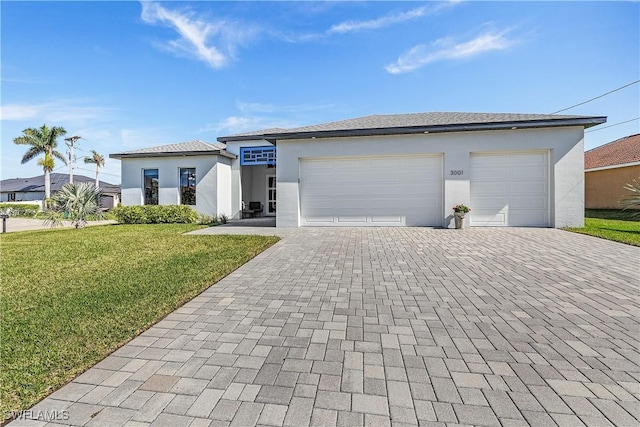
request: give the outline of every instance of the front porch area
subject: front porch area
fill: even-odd
[[[276,205],[276,169],[274,165],[244,165],[240,167],[240,173],[242,209],[239,219],[258,219],[262,217],[272,217],[275,225]]]

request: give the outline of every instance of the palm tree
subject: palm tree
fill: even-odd
[[[50,128],[44,123],[41,128],[28,128],[22,131],[22,136],[14,138],[13,143],[20,145],[29,145],[30,147],[24,155],[21,162],[23,164],[35,158],[40,154],[44,154],[44,159],[40,159],[38,164],[43,167],[45,183],[45,201],[51,197],[51,183],[50,174],[54,166],[54,157],[63,161],[66,166],[67,160],[61,153],[56,150],[58,137],[65,135],[67,131],[62,127],[55,127]]]
[[[640,209],[640,178],[634,179],[631,183],[627,183],[623,188],[629,191],[633,194],[627,194],[620,200],[619,204],[624,210],[631,209]],[[638,210],[631,215],[635,217],[640,216],[640,210]]]
[[[99,188],[99,179],[98,181],[99,168],[104,166],[105,165],[105,161],[104,156],[101,155],[94,150],[91,150],[91,156],[84,159],[85,164],[87,164],[91,163],[96,165],[96,180],[95,184],[96,188]]]
[[[68,218],[76,228],[83,227],[89,218],[98,219],[104,219],[104,215],[101,211],[100,206],[102,191],[89,183],[83,182],[78,184],[70,183],[66,184],[58,191],[53,195],[51,208],[47,212],[48,217],[45,223],[49,224],[53,227],[62,224],[63,219]]]

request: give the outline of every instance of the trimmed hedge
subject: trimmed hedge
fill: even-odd
[[[0,203],[0,209],[4,212],[8,212],[11,217],[33,217],[39,212],[40,208],[40,204],[28,204],[6,203]]]
[[[119,206],[114,208],[110,211],[116,218],[119,223],[128,224],[145,224],[168,223],[195,223],[199,217],[198,213],[190,207],[185,205],[145,205],[141,206]]]

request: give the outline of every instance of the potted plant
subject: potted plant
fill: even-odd
[[[467,206],[463,204],[460,204],[456,205],[452,208],[454,212],[455,228],[458,229],[463,229],[464,227],[464,222],[465,214],[471,211],[471,209]]]

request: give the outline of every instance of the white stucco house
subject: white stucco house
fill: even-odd
[[[226,214],[233,218],[241,218],[243,205],[258,201],[263,207],[263,215],[275,215],[277,227],[324,226],[452,226],[452,206],[463,203],[473,209],[466,219],[469,226],[523,226],[546,227],[582,226],[584,221],[584,129],[606,122],[606,117],[533,114],[435,113],[376,115],[292,129],[271,129],[220,137],[215,145],[198,141],[114,154],[109,157],[122,159],[122,202],[126,205],[150,203],[170,204],[191,203],[198,212],[209,215]]]

